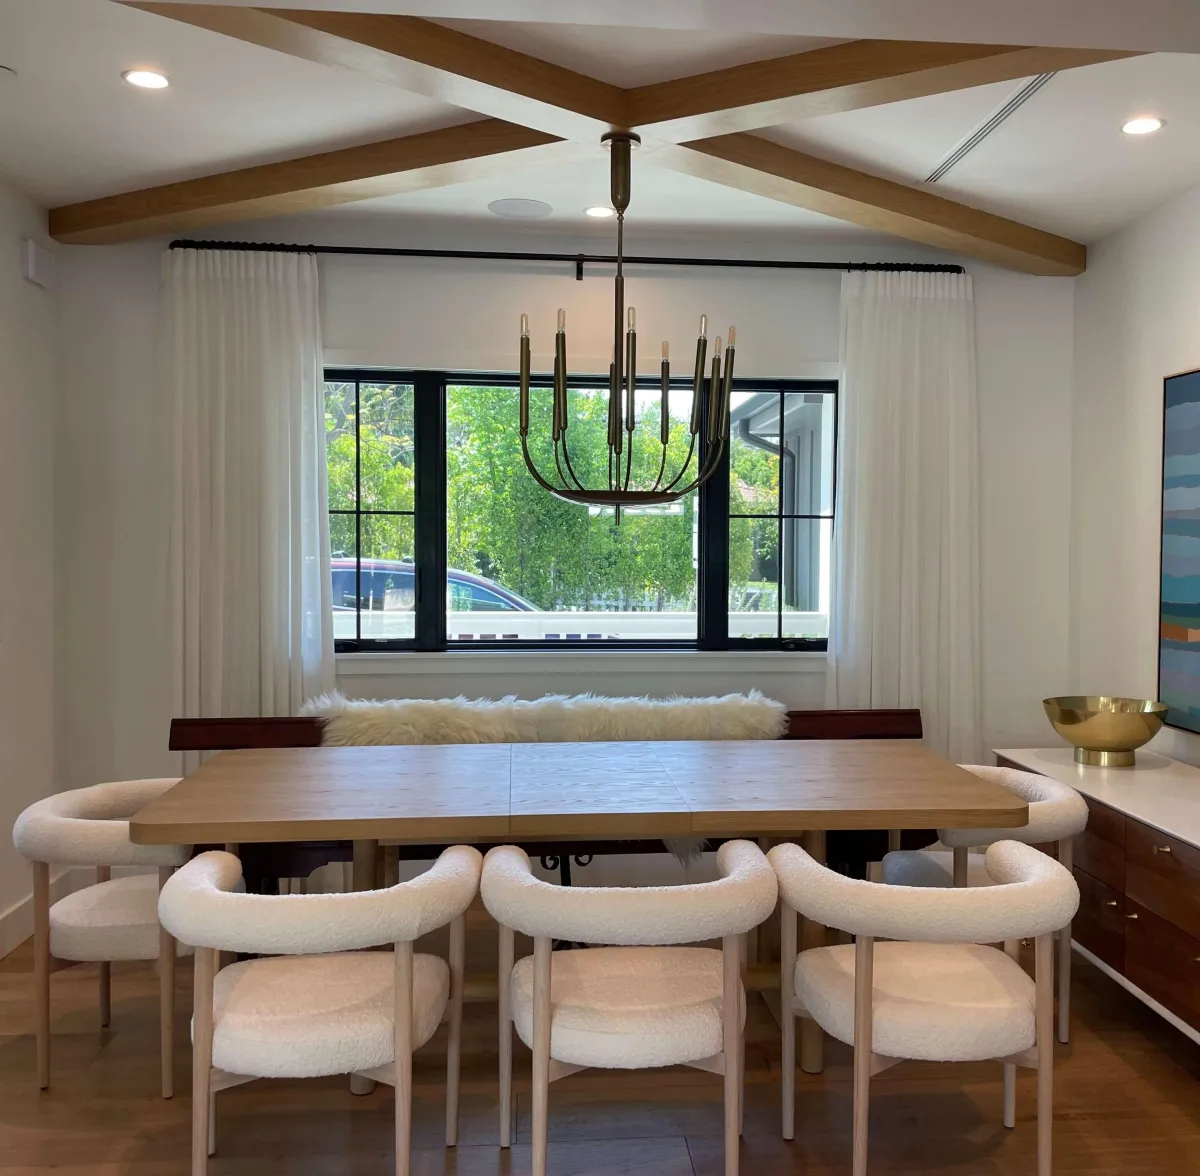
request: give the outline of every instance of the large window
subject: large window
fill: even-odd
[[[728,453],[713,479],[675,504],[621,513],[563,502],[539,487],[525,469],[519,446],[517,390],[513,376],[457,376],[444,373],[338,370],[325,373],[335,639],[340,650],[595,646],[824,649],[826,639],[834,488],[836,385],[830,382],[735,381]],[[594,380],[580,378],[568,390],[572,467],[587,485],[607,478],[606,424],[607,390]],[[659,467],[660,392],[656,382],[639,390],[634,479],[652,483]],[[692,394],[689,382],[670,389],[667,469],[672,477],[688,453]],[[531,450],[541,469],[553,469],[548,385],[531,394]]]

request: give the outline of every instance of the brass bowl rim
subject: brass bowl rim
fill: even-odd
[[[1097,715],[1103,714],[1148,715],[1160,716],[1166,714],[1169,708],[1167,704],[1158,700],[1123,696],[1099,696],[1069,695],[1043,698],[1043,705],[1049,715],[1051,709],[1061,712],[1072,711],[1087,711]],[[1118,709],[1121,704],[1136,704],[1137,708]]]

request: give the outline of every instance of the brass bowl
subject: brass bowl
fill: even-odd
[[[1075,747],[1074,762],[1090,766],[1115,767],[1132,766],[1135,761],[1134,750],[1149,741],[1162,727],[1167,711],[1167,704],[1151,700],[1102,696],[1062,696],[1044,699],[1043,703],[1047,716],[1058,734]]]

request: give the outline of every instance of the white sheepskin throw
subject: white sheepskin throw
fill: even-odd
[[[754,691],[720,697],[655,699],[646,697],[610,698],[587,694],[575,696],[549,695],[531,702],[510,696],[500,700],[455,698],[434,701],[413,699],[383,700],[349,699],[336,692],[309,700],[300,713],[324,718],[323,744],[336,746],[432,744],[773,739],[782,736],[787,722],[784,704]]]

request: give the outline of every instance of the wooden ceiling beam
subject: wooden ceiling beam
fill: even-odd
[[[940,196],[820,159],[750,134],[740,133],[664,148],[654,154],[654,161],[685,173],[882,232],[1030,274],[1072,277],[1085,271],[1087,251],[1083,245]]]
[[[582,149],[545,133],[497,120],[487,119],[467,124],[141,190],[51,209],[48,228],[55,241],[77,244],[103,244],[257,218],[307,212],[339,204],[469,181],[523,164],[554,159],[561,153],[567,162]]]
[[[817,116],[870,107],[1138,55],[1117,51],[870,40],[860,40],[637,88],[627,93],[629,124],[646,136],[678,142],[758,129]]]
[[[603,132],[626,125],[625,90],[542,60],[416,17],[353,12],[252,8],[228,5],[166,4],[134,0],[126,5],[316,62],[347,69],[447,104],[565,138],[596,143]]]

